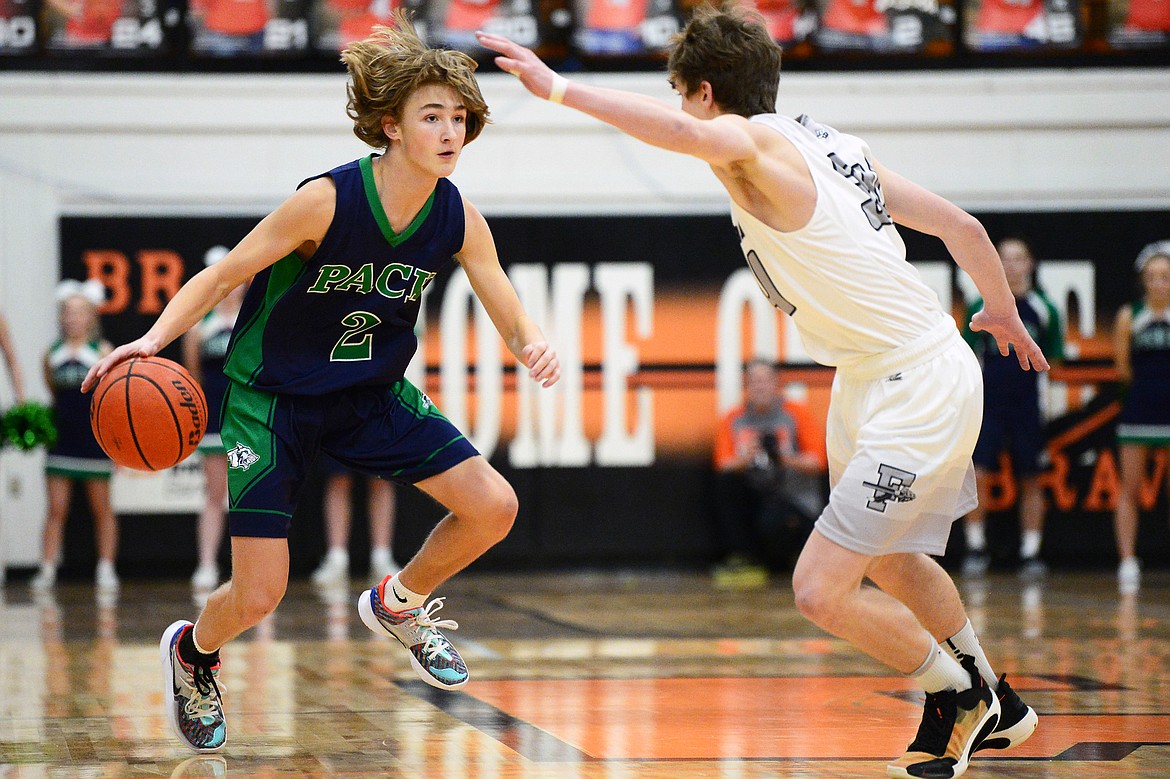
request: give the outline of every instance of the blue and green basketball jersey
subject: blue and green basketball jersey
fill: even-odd
[[[355,386],[390,385],[401,378],[418,345],[414,331],[423,290],[463,246],[465,227],[463,201],[455,185],[440,178],[430,198],[410,225],[399,235],[393,231],[376,192],[371,155],[321,174],[332,178],[336,191],[336,207],[332,223],[314,256],[306,263],[293,253],[258,274],[251,284],[233,333],[224,371],[232,380],[269,392],[320,395]]]
[[[1001,356],[995,338],[984,332],[971,331],[970,324],[972,317],[983,308],[983,298],[977,297],[967,310],[962,334],[983,365],[985,392],[991,397],[1025,400],[1038,397],[1038,372],[1021,370],[1013,345],[1008,356]],[[1064,360],[1064,339],[1059,314],[1053,302],[1040,290],[1034,289],[1016,300],[1017,310],[1022,321],[1031,336],[1041,348],[1049,362],[1053,364]]]

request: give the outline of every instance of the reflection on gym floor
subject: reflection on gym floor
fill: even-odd
[[[230,742],[218,755],[191,755],[172,737],[162,706],[157,641],[171,620],[198,614],[185,583],[125,582],[117,600],[97,602],[89,584],[61,584],[54,596],[35,597],[17,580],[0,591],[0,778],[43,777],[362,775],[426,777],[877,777],[913,736],[922,709],[913,685],[806,623],[795,611],[787,585],[744,591],[718,591],[699,573],[575,573],[522,575],[464,574],[440,592],[461,628],[452,635],[472,671],[472,682],[459,693],[436,691],[417,679],[402,648],[364,629],[353,606],[360,583],[330,591],[295,582],[275,615],[224,649],[221,679],[228,717]],[[1054,574],[1027,585],[1009,576],[962,581],[964,599],[994,663],[1041,716],[1039,730],[1011,753],[979,753],[969,777],[1166,777],[1170,771],[1170,578],[1153,571],[1140,594],[1120,596],[1111,575]]]

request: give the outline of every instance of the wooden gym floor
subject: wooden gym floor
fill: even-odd
[[[878,777],[914,735],[920,711],[913,685],[810,626],[795,612],[787,580],[753,591],[716,591],[703,574],[633,573],[463,574],[438,593],[449,597],[441,615],[461,623],[452,635],[474,677],[460,693],[436,692],[415,678],[403,649],[365,630],[353,605],[362,581],[340,591],[320,591],[295,581],[276,615],[223,650],[229,745],[217,756],[192,756],[171,736],[161,705],[157,639],[171,621],[197,614],[185,583],[125,582],[116,603],[97,603],[88,583],[65,583],[53,598],[37,599],[17,580],[0,589],[0,778],[210,776],[368,776],[491,779],[759,777]],[[1148,572],[1140,595],[1121,598],[1112,575],[1057,573],[1032,586],[1004,574],[959,584],[994,665],[1041,715],[1039,729],[1029,742],[1009,754],[979,754],[967,777],[1156,779],[1170,776],[1170,572]]]

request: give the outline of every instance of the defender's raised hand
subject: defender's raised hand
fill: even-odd
[[[517,77],[524,86],[535,96],[560,103],[568,82],[553,71],[532,51],[502,36],[476,31],[476,37],[481,45],[502,55],[494,58],[495,63],[503,70]]]

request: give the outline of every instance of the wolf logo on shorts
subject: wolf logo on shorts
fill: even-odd
[[[235,447],[227,452],[229,463],[229,468],[236,469],[248,470],[250,466],[259,461],[259,456],[249,447],[241,443],[237,442]]]
[[[867,508],[880,512],[885,512],[887,501],[906,502],[914,500],[916,496],[909,488],[916,479],[916,474],[882,463],[879,467],[879,475],[877,483],[863,481],[863,486],[874,490],[874,495],[867,503]]]

